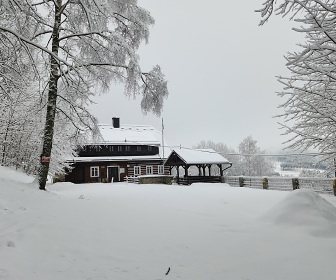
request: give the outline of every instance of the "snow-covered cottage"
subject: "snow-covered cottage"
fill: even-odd
[[[162,143],[162,133],[154,127],[147,125],[120,125],[120,118],[112,118],[112,125],[99,125],[100,132],[102,137],[98,140],[93,141],[84,146],[79,152],[78,156],[72,158],[73,169],[65,176],[65,180],[74,183],[107,182],[115,182],[124,181],[126,177],[134,177],[142,175],[159,175],[168,174],[169,169],[164,167],[164,154],[168,156],[171,151],[166,149],[166,153],[163,152]]]

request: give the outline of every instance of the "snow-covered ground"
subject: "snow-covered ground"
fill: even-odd
[[[300,190],[292,192],[283,192],[231,187],[225,184],[195,184],[191,186],[137,185],[123,183],[74,185],[69,183],[49,184],[47,192],[39,191],[31,182],[32,178],[0,166],[0,279],[51,280],[115,279],[120,280],[157,280],[161,279],[210,280],[227,279],[232,280],[321,279],[326,280],[335,278],[334,266],[336,257],[336,198],[332,196],[320,196],[308,190]]]

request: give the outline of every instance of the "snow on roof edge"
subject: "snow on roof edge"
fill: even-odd
[[[206,164],[230,164],[230,162],[220,154],[212,149],[193,149],[183,148],[181,147],[177,149],[173,149],[171,154],[167,157],[169,158],[172,154],[174,152],[187,164],[197,164],[201,163]]]

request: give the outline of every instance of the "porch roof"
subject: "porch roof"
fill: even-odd
[[[228,160],[218,153],[212,149],[194,149],[182,148],[178,148],[173,150],[166,160],[165,165],[171,166],[186,165],[198,165],[219,164],[232,164]]]

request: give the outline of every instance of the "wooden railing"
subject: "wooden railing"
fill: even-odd
[[[232,186],[237,187],[242,187],[257,188],[275,190],[281,190],[286,191],[298,189],[311,189],[319,193],[323,193],[332,194],[336,195],[336,178],[311,178],[301,177],[297,178],[281,177],[265,177],[243,176],[225,176],[225,182]]]
[[[127,183],[134,183],[138,184],[139,182],[139,177],[127,177],[126,175],[125,180]]]
[[[129,183],[142,184],[172,184],[173,180],[173,176],[169,175],[141,175],[143,176],[131,177],[125,177],[125,181]]]
[[[221,178],[223,177],[219,176],[185,176],[187,177],[182,177],[176,178],[176,182],[179,184],[184,185],[190,185],[190,184],[199,182],[204,183],[218,183],[222,182]]]

